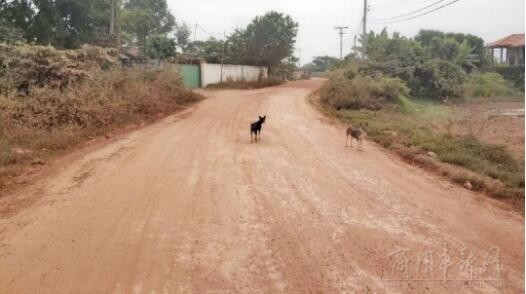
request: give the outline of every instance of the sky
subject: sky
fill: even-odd
[[[335,26],[349,26],[343,38],[343,55],[350,53],[354,38],[362,30],[363,0],[251,0],[167,0],[170,9],[178,23],[185,22],[194,30],[197,22],[196,40],[203,40],[212,36],[220,38],[237,28],[244,28],[256,15],[262,15],[271,10],[289,14],[299,25],[295,55],[299,57],[302,65],[311,61],[314,56],[328,55],[339,57],[339,36]],[[449,32],[470,33],[481,37],[488,43],[514,33],[524,33],[525,21],[525,0],[462,0],[434,12],[408,21],[380,25],[381,20],[403,15],[431,4],[440,0],[368,0],[369,9],[367,30],[380,32],[385,26],[389,33],[398,32],[405,36],[412,37],[421,29],[434,29]],[[435,8],[454,0],[443,0]]]

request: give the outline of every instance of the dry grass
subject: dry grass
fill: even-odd
[[[0,187],[8,183],[10,179],[23,171],[22,167],[46,158],[58,152],[76,145],[89,139],[126,125],[150,121],[178,110],[193,102],[199,101],[202,97],[184,88],[176,68],[166,68],[159,71],[148,71],[136,69],[123,70],[119,69],[101,70],[90,72],[89,78],[80,83],[70,85],[66,88],[51,87],[31,88],[26,95],[13,92],[0,96],[0,166]]]
[[[63,89],[76,84],[90,78],[92,72],[101,69],[108,69],[119,64],[116,50],[86,45],[77,50],[59,50],[49,46],[23,45],[14,45],[0,44],[0,94],[5,95],[14,91],[21,92],[27,92],[31,88],[39,87],[58,88]]]

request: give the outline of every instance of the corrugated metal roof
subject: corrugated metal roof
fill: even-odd
[[[498,39],[500,40],[488,44],[488,45],[485,46],[489,48],[510,47],[524,47],[525,45],[525,34],[513,34],[501,39]]]

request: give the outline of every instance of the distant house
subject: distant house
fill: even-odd
[[[493,42],[486,45],[486,48],[489,48],[492,56],[495,56],[495,49],[500,50],[496,53],[500,54],[499,63],[505,63],[509,65],[525,65],[525,34],[513,34],[506,37]]]

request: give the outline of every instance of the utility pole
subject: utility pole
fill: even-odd
[[[342,49],[343,45],[343,34],[345,34],[344,30],[348,28],[347,26],[339,26],[334,28],[337,30],[339,30],[340,40],[340,60],[344,59],[343,58],[343,53]]]
[[[367,35],[367,28],[366,30],[367,24],[367,17],[368,7],[367,0],[364,0],[364,4],[363,21],[363,27],[362,46],[362,55],[363,59],[365,59],[366,53]]]
[[[193,40],[195,43],[196,39],[196,35],[197,31],[198,23],[195,24],[194,35],[194,40]]]

